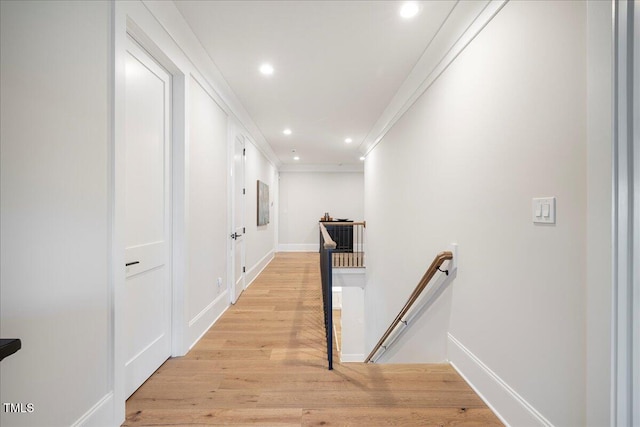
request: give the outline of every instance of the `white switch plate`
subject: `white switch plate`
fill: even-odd
[[[546,197],[544,198],[532,198],[532,215],[534,223],[555,224],[556,222],[556,197]]]

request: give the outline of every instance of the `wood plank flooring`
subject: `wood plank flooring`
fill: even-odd
[[[502,424],[465,382],[449,365],[389,365],[350,363],[340,364],[336,355],[333,372],[327,370],[321,300],[318,253],[283,253],[278,255],[241,297],[236,305],[232,306],[185,357],[170,359],[128,399],[125,426],[257,425],[266,426],[495,426]]]

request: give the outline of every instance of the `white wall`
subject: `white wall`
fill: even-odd
[[[189,336],[188,342],[191,346],[220,314],[220,310],[229,304],[226,296],[228,224],[226,205],[228,184],[227,179],[227,115],[197,80],[190,76],[189,89],[189,121],[188,138],[187,222],[186,226],[187,234],[187,278],[185,291],[188,302]],[[216,284],[219,277],[222,285]]]
[[[150,21],[141,16],[135,25],[144,25],[143,31],[148,31],[159,23],[162,32],[153,41],[157,43],[161,39],[160,47],[178,66],[182,74],[198,76],[198,81],[218,106],[228,117],[226,142],[228,151],[232,146],[235,136],[240,133],[251,142],[246,144],[247,154],[247,162],[245,168],[245,177],[247,188],[246,222],[248,234],[245,238],[247,277],[248,281],[252,280],[271,258],[275,246],[276,220],[272,220],[268,227],[257,229],[251,219],[251,205],[256,203],[254,199],[255,191],[250,181],[260,179],[269,184],[274,208],[278,206],[278,193],[275,175],[278,164],[277,159],[259,131],[201,45],[173,3],[169,2],[146,1],[143,6],[154,16]],[[219,218],[224,211],[231,215],[229,208],[230,198],[223,199],[217,186],[221,181],[222,174],[230,171],[230,165],[221,163],[222,149],[218,146],[216,153],[215,171],[203,171],[208,191],[215,193],[217,207],[209,206],[209,212],[215,211],[215,218]],[[230,223],[223,236],[221,230],[217,229],[216,251],[221,247],[223,237],[226,247],[230,247],[228,235],[232,233]],[[222,300],[218,298],[211,307],[217,315],[221,314]],[[216,125],[216,140],[222,137],[222,128]],[[224,282],[229,278],[221,272],[213,277],[222,277]],[[216,185],[209,181],[208,176],[214,174]],[[224,155],[231,161],[233,152]],[[222,270],[216,266],[217,271]]]
[[[2,403],[33,403],[35,412],[28,414],[10,414],[0,409],[0,424],[4,426],[68,426],[81,419],[95,404],[111,404],[109,336],[110,327],[108,270],[109,252],[108,192],[110,83],[110,7],[108,2],[4,2],[0,3],[1,190],[0,195],[1,222],[0,336],[21,338],[23,349],[0,363],[0,393]],[[93,420],[106,424],[113,414],[108,411]]]
[[[426,363],[446,363],[448,359],[447,351],[448,335],[453,295],[453,291],[450,280],[445,281],[442,276],[434,280],[408,313],[403,320],[408,322],[408,326],[399,325],[389,339],[390,346],[387,350],[378,352],[376,363]],[[369,352],[372,346],[365,346]],[[394,315],[394,319],[398,313],[399,308]],[[405,295],[405,302],[409,295]]]
[[[0,424],[16,426],[119,425],[124,419],[123,321],[120,317],[124,282],[122,232],[118,227],[122,214],[122,135],[125,40],[128,30],[174,75],[174,179],[180,191],[174,192],[174,244],[174,308],[175,353],[182,354],[227,306],[224,281],[220,291],[215,282],[218,277],[226,278],[226,247],[228,240],[227,171],[228,117],[241,124],[261,148],[264,158],[274,159],[257,130],[171,2],[23,2],[1,2],[1,73],[1,231],[0,336],[22,338],[23,348],[0,365],[2,403],[34,403],[33,414],[10,414],[0,411]],[[275,229],[266,240],[274,242]]]
[[[177,132],[174,136],[174,177],[175,181],[174,240],[176,247],[174,254],[174,301],[178,308],[174,314],[174,326],[179,342],[174,347],[174,354],[180,355],[193,346],[206,330],[228,308],[227,283],[229,279],[227,252],[230,246],[229,236],[231,232],[229,194],[231,158],[229,151],[238,128],[259,147],[261,159],[247,165],[246,173],[263,176],[262,170],[264,162],[273,166],[273,155],[262,136],[253,132],[256,128],[172,2],[121,2],[116,5],[119,26],[125,21],[127,28],[116,26],[117,35],[126,30],[131,32],[174,76],[174,92],[177,108],[174,112]],[[271,227],[262,237],[245,239],[245,244],[249,257],[256,253],[265,258],[263,240],[274,240],[275,232]],[[217,279],[222,278],[222,285],[218,288]],[[185,129],[179,129],[183,120]]]
[[[586,363],[586,413],[587,425],[594,427],[608,425],[610,421],[611,372],[609,368],[611,355],[612,253],[611,227],[612,211],[611,205],[612,195],[612,125],[611,121],[612,101],[611,97],[612,79],[612,33],[611,4],[607,2],[587,2],[588,36],[587,89],[588,93],[587,188],[587,270],[586,306],[587,310]]]
[[[342,309],[340,318],[341,328],[340,358],[341,362],[363,362],[365,358],[365,346],[364,337],[365,333],[364,318],[364,289],[366,278],[364,268],[333,268],[333,305],[334,309]],[[336,307],[336,294],[338,298],[339,305]]]
[[[367,318],[373,326],[367,341],[376,341],[434,255],[454,241],[461,243],[460,275],[454,283],[453,335],[549,420],[558,425],[585,425],[584,399],[589,403],[588,420],[593,426],[606,417],[606,404],[601,401],[608,374],[604,350],[594,350],[606,340],[607,296],[607,265],[585,268],[585,260],[604,256],[609,234],[602,232],[610,202],[604,181],[610,159],[597,134],[608,127],[604,116],[607,107],[598,103],[608,83],[598,80],[596,67],[590,68],[589,93],[597,101],[586,103],[585,6],[580,3],[511,2],[386,137],[367,160],[368,273]],[[119,381],[109,362],[111,337],[109,272],[110,98],[111,12],[108,2],[0,2],[1,192],[0,335],[23,338],[23,349],[0,364],[2,402],[34,402],[36,412],[20,415],[0,414],[1,425],[67,425],[86,420],[109,425],[112,386]],[[171,2],[133,2],[114,6],[132,11],[131,19],[153,39],[184,75],[196,74],[224,112],[246,123],[248,118]],[[282,224],[298,225],[280,232],[281,242],[317,245],[317,219],[324,211],[363,220],[362,210],[340,211],[349,202],[362,205],[362,198],[348,198],[336,206],[313,205],[307,213],[295,199],[311,203],[327,188],[325,177],[283,172],[292,190],[285,206],[277,211]],[[534,227],[530,222],[530,197],[558,195],[559,223],[554,227]],[[184,277],[203,277],[203,286],[224,267],[216,266],[205,272],[200,264]],[[385,225],[400,218],[411,218],[412,231],[400,234]],[[263,238],[264,245],[250,256],[259,261],[268,249],[270,236]],[[589,55],[606,56],[606,42],[588,51]],[[186,300],[185,322],[200,308]],[[411,249],[396,259],[398,238]],[[603,6],[591,17],[600,22],[607,16]],[[214,119],[223,117],[213,104],[207,103]],[[219,233],[197,218],[206,233]],[[220,120],[209,130],[212,136],[220,131]],[[296,224],[295,211],[310,224]],[[187,171],[208,178],[211,171]],[[492,249],[500,253],[499,262],[489,256]],[[211,198],[202,210],[212,212]],[[450,182],[440,190],[437,185],[445,179]],[[585,119],[589,115],[588,146]]]
[[[275,233],[277,228],[277,216],[278,186],[277,171],[274,165],[251,142],[246,144],[245,173],[246,197],[245,218],[246,232],[245,236],[247,283],[251,282],[273,257],[276,249]],[[263,226],[257,226],[257,183],[258,179],[269,186],[270,207],[270,220],[268,224]]]
[[[491,389],[499,378],[502,396],[491,403],[513,425],[534,425],[545,420],[557,425],[585,425],[585,310],[587,198],[586,89],[586,4],[578,2],[509,2],[398,122],[367,157],[365,168],[365,208],[368,244],[366,301],[367,345],[370,349],[400,308],[434,256],[455,241],[459,244],[459,266],[453,286],[449,357],[491,402]],[[532,197],[557,196],[557,225],[541,226],[532,224]],[[432,343],[417,338],[412,351],[424,355]],[[404,232],[398,233],[398,219],[405,221]],[[523,404],[505,385],[522,397]]]
[[[318,227],[318,222],[325,212],[329,212],[333,218],[347,218],[353,220],[364,220],[364,177],[362,172],[280,172],[279,250],[290,250],[317,251],[319,242]]]

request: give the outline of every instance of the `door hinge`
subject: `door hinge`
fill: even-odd
[[[243,188],[243,194],[242,192],[243,195],[246,194],[246,188]]]
[[[243,148],[243,156],[246,156],[246,150],[247,149]]]
[[[246,272],[246,268],[244,265],[242,268],[242,272],[245,273]]]
[[[246,232],[246,228],[244,226],[243,228],[243,234],[247,233]]]

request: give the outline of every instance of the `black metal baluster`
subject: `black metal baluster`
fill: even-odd
[[[326,340],[327,338],[327,347],[328,369],[333,370],[332,339],[333,335],[332,302],[332,256],[333,250],[327,249],[324,246],[325,241],[321,232],[320,241],[320,258],[321,280],[323,302],[323,306]]]

